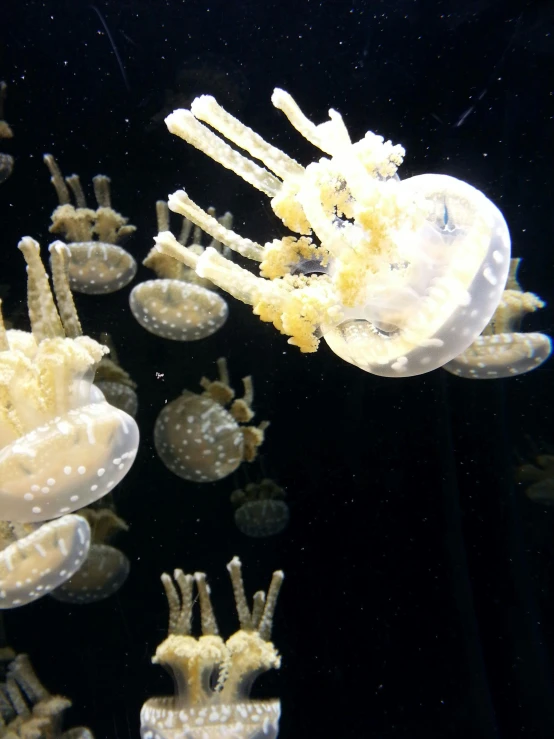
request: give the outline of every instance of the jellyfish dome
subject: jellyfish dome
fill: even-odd
[[[127,219],[111,207],[110,179],[102,174],[93,178],[94,191],[98,206],[97,211],[87,207],[86,199],[78,175],[64,178],[53,156],[46,153],[44,160],[51,174],[51,181],[57,193],[60,205],[53,211],[50,232],[62,235],[68,243],[70,257],[68,267],[69,282],[72,290],[88,294],[106,294],[114,292],[127,285],[136,274],[137,264],[133,257],[116,243],[136,231],[135,226],[129,225]],[[70,190],[73,195],[76,206],[71,204]]]
[[[244,489],[236,489],[231,496],[231,501],[235,508],[234,519],[238,529],[244,534],[254,538],[261,538],[281,533],[288,525],[290,515],[288,506],[284,500],[286,494],[284,490],[272,480],[266,478],[259,483],[248,483]]]
[[[236,470],[243,461],[251,461],[255,458],[257,448],[262,443],[266,422],[257,427],[242,425],[253,417],[251,406],[253,398],[253,389],[251,377],[244,378],[245,396],[233,402],[234,392],[230,386],[226,362],[223,358],[218,363],[220,380],[213,382],[203,379],[201,384],[206,390],[200,395],[185,390],[180,397],[164,406],[156,421],[154,431],[154,443],[158,456],[169,470],[183,479],[196,482],[210,482],[223,479]]]
[[[316,352],[321,336],[339,357],[370,373],[390,377],[407,377],[431,371],[463,352],[481,333],[496,309],[506,280],[510,257],[510,234],[501,212],[484,194],[463,181],[444,175],[424,174],[401,181],[396,174],[405,154],[404,149],[369,131],[359,142],[353,142],[338,111],[329,110],[329,120],[317,126],[306,118],[290,94],[276,88],[271,100],[300,134],[326,155],[304,168],[225,111],[210,95],[195,98],[189,110],[177,110],[166,118],[168,129],[234,172],[269,197],[273,211],[294,234],[261,245],[225,228],[180,190],[169,197],[169,208],[183,215],[231,249],[261,265],[259,277],[208,248],[200,255],[179,243],[170,232],[161,232],[155,240],[160,252],[178,260],[241,301],[251,305],[261,320],[270,322],[303,352]]]
[[[7,85],[4,81],[0,81],[0,139],[9,139],[13,137],[13,132],[7,121],[3,120],[3,110],[7,89]],[[13,171],[14,161],[12,156],[4,153],[0,153],[0,184],[7,180]]]
[[[175,696],[153,698],[146,701],[141,710],[141,739],[277,739],[281,705],[279,699],[253,700],[249,695],[252,684],[259,674],[280,667],[281,659],[270,639],[274,613],[280,588],[284,578],[282,570],[274,572],[267,595],[262,591],[257,592],[251,609],[246,598],[239,559],[235,556],[228,566],[232,581],[240,629],[225,641],[220,637],[205,574],[186,575],[180,569],[174,572],[175,585],[168,574],[161,575],[170,609],[168,638],[157,648],[153,662],[164,666],[173,676],[177,691]],[[192,636],[192,611],[197,599],[193,597],[193,587],[196,583],[200,605],[202,634],[198,639]]]
[[[79,604],[86,604],[104,600],[119,590],[127,578],[130,568],[129,560],[124,553],[112,546],[103,544],[92,544],[87,557],[80,569],[55,590],[51,595],[55,599],[63,602]]]
[[[129,471],[137,452],[139,433],[135,421],[124,412],[109,405],[98,390],[91,388],[95,367],[107,349],[89,337],[83,336],[67,282],[67,247],[56,241],[51,247],[54,283],[60,314],[56,308],[39,252],[39,244],[27,236],[19,244],[28,265],[28,306],[32,329],[30,333],[12,330],[5,331],[0,319],[0,515],[6,521],[35,522],[59,517],[83,507],[107,494]]]
[[[151,333],[164,338],[176,341],[193,341],[209,337],[222,327],[227,319],[228,313],[227,303],[215,292],[194,284],[172,279],[156,279],[143,282],[135,286],[131,292],[129,299],[131,311],[140,325]]]
[[[75,574],[83,564],[89,551],[90,541],[90,528],[85,518],[77,515],[67,515],[60,518],[40,525],[37,529],[8,545],[0,553],[0,609],[10,609],[25,605],[53,591]]]

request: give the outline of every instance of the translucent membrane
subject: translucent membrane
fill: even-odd
[[[137,265],[135,259],[124,249],[114,244],[103,243],[95,241],[80,243],[72,243],[68,245],[70,251],[69,270],[69,276],[70,286],[73,291],[89,294],[108,294],[119,290],[131,282],[137,272]]]
[[[289,521],[289,509],[286,503],[280,500],[257,500],[243,503],[235,512],[234,516],[235,522],[239,530],[244,534],[251,537],[258,538],[276,535],[285,529]]]
[[[64,602],[80,604],[87,604],[103,600],[118,591],[124,583],[129,573],[130,566],[128,558],[120,551],[114,547],[102,544],[92,544],[87,557],[81,568],[52,594],[55,599]]]

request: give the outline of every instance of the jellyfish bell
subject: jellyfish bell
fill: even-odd
[[[286,495],[285,491],[271,479],[266,478],[257,483],[248,483],[244,489],[236,489],[231,496],[231,501],[235,508],[234,519],[238,529],[245,535],[255,538],[267,537],[279,534],[287,527],[290,516],[289,509],[284,499]]]
[[[112,546],[104,544],[92,544],[87,557],[80,569],[55,590],[51,594],[54,599],[68,603],[87,604],[104,600],[119,590],[127,579],[131,567],[128,559],[123,552]]]
[[[193,341],[209,337],[222,327],[227,319],[228,313],[227,303],[216,293],[200,286],[178,280],[168,279],[157,279],[143,282],[135,286],[131,292],[129,299],[131,311],[140,325],[151,333],[164,338],[176,341]]]
[[[83,335],[65,278],[66,247],[60,241],[52,245],[51,253],[56,260],[54,279],[60,314],[56,309],[39,252],[39,244],[27,236],[19,244],[28,265],[28,303],[32,333],[4,331],[0,321],[0,385],[2,401],[0,405],[0,516],[9,521],[34,522],[55,518],[79,509],[108,493],[128,472],[135,458],[139,439],[138,427],[133,419],[122,411],[109,405],[98,390],[92,390],[93,370],[107,349]]]
[[[67,244],[70,248],[69,273],[69,280],[72,291],[93,295],[109,294],[117,291],[129,284],[136,274],[137,266],[135,259],[119,245],[92,241]]]
[[[43,524],[33,531],[6,546],[0,553],[0,609],[10,609],[25,605],[51,592],[74,575],[86,559],[90,544],[90,528],[86,519],[77,515],[66,515],[60,518]]]

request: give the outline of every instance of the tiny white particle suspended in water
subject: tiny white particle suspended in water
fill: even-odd
[[[279,734],[280,700],[256,700],[249,697],[252,682],[263,672],[280,667],[281,659],[270,639],[276,602],[284,576],[282,571],[274,571],[268,592],[258,591],[254,596],[252,609],[248,606],[238,557],[234,557],[228,566],[233,587],[240,629],[225,641],[220,637],[205,574],[185,575],[182,570],[174,570],[175,585],[168,574],[161,575],[169,605],[169,622],[168,637],[157,649],[153,662],[163,665],[173,676],[177,691],[175,696],[148,699],[141,709],[141,739],[265,739],[275,739]],[[202,634],[198,639],[191,635],[193,607],[198,598],[200,604],[200,619]],[[193,598],[194,583],[199,597]]]
[[[100,174],[93,178],[94,191],[98,206],[96,210],[88,208],[79,177],[75,174],[64,179],[53,155],[45,154],[44,160],[52,176],[51,181],[57,193],[60,205],[53,211],[50,232],[62,235],[70,249],[69,272],[70,285],[74,291],[89,294],[105,294],[112,293],[126,286],[136,274],[137,267],[135,259],[116,243],[136,231],[136,227],[129,224],[127,219],[111,207],[110,178]],[[70,189],[74,197],[77,206],[71,204]]]
[[[109,493],[128,472],[135,458],[139,440],[138,426],[130,416],[108,404],[92,383],[96,366],[108,349],[89,337],[83,335],[67,280],[68,248],[60,241],[50,246],[54,285],[59,311],[55,307],[47,275],[41,260],[39,243],[26,236],[19,245],[27,263],[28,285],[28,305],[32,331],[5,330],[0,314],[0,519],[21,522],[45,521],[79,509]]]
[[[260,245],[220,225],[212,216],[194,203],[182,189],[170,196],[168,206],[241,255],[260,263],[260,278],[208,248],[200,255],[178,243],[169,231],[162,231],[155,240],[159,251],[178,260],[241,301],[251,305],[261,320],[270,322],[303,352],[316,352],[322,335],[336,355],[368,372],[389,377],[406,377],[431,371],[463,352],[483,330],[498,305],[509,268],[510,234],[501,212],[484,194],[462,181],[446,175],[423,174],[400,181],[396,172],[404,158],[404,149],[370,132],[353,144],[339,112],[329,110],[329,121],[317,126],[308,120],[288,93],[276,88],[271,99],[303,137],[327,155],[304,168],[225,111],[212,97],[204,95],[193,100],[190,110],[176,110],[165,119],[169,130],[234,172],[269,197],[273,211],[296,236],[288,236]],[[224,138],[246,153],[250,158],[225,143]]]

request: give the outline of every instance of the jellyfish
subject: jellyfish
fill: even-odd
[[[339,112],[329,111],[329,121],[316,126],[307,119],[289,94],[276,88],[271,99],[304,138],[328,155],[304,167],[267,142],[224,110],[212,97],[204,95],[194,99],[190,110],[177,110],[165,119],[169,129],[270,197],[272,210],[296,236],[289,235],[261,245],[222,226],[180,190],[169,197],[169,208],[184,216],[229,248],[260,264],[259,277],[208,248],[200,256],[177,242],[169,231],[161,232],[155,240],[158,251],[179,260],[241,301],[251,305],[261,320],[270,322],[303,352],[316,352],[322,336],[335,354],[365,371],[388,377],[406,377],[431,371],[463,352],[485,328],[499,303],[510,263],[510,235],[502,213],[484,194],[463,181],[446,175],[424,174],[401,181],[396,173],[406,151],[369,131],[363,139],[353,144]],[[249,158],[227,144],[223,138],[249,154]],[[252,160],[259,159],[266,167],[261,167]]]
[[[215,287],[211,281],[198,277],[194,270],[161,253],[154,247],[142,263],[153,270],[159,279],[146,281],[134,287],[130,294],[129,300],[132,313],[142,327],[160,337],[177,341],[195,341],[212,335],[224,325],[228,315],[228,306],[224,299],[215,292]],[[169,231],[169,213],[166,201],[158,201],[156,205],[158,229]],[[195,254],[201,255],[205,249],[201,244],[202,231],[196,226],[192,234],[192,241],[189,247]],[[184,217],[178,242],[185,246],[191,235],[192,223]],[[217,221],[229,228],[232,222],[231,213],[226,213]],[[213,238],[209,247],[220,253],[222,246]],[[210,208],[210,216],[215,217],[215,210]]]
[[[87,727],[75,727],[62,732],[62,715],[72,704],[67,697],[51,695],[39,680],[35,673],[29,658],[26,654],[18,654],[8,665],[5,683],[0,686],[0,735],[9,739],[82,739],[94,739],[93,735]]]
[[[453,374],[470,379],[491,379],[518,376],[537,368],[549,358],[552,349],[550,337],[539,332],[521,333],[519,330],[522,319],[527,313],[532,313],[545,306],[545,302],[533,293],[522,291],[517,279],[517,273],[521,259],[511,259],[507,284],[495,313],[481,335],[459,356],[444,365],[444,369]]]
[[[60,204],[52,213],[51,233],[62,234],[70,249],[69,277],[72,290],[88,294],[108,294],[125,287],[135,276],[137,268],[134,258],[116,243],[134,232],[136,227],[128,224],[128,220],[111,207],[110,178],[100,174],[93,178],[94,191],[98,206],[97,211],[88,208],[79,177],[75,174],[64,179],[52,154],[45,154],[44,160],[51,174],[51,181],[56,191]],[[71,205],[70,189],[73,195],[76,206]]]
[[[54,286],[59,312],[55,306],[45,269],[40,258],[40,245],[28,236],[18,243],[27,263],[28,281],[28,304],[31,332],[4,329],[0,314],[0,519],[21,522],[45,521],[77,510],[106,495],[128,472],[136,455],[139,438],[138,426],[130,416],[107,403],[101,393],[91,386],[95,368],[108,349],[89,337],[83,336],[67,280],[68,249],[61,241],[50,245]]]
[[[256,538],[271,536],[282,532],[289,523],[289,509],[284,499],[287,493],[272,480],[267,478],[258,483],[249,483],[242,489],[235,490],[231,496],[231,501],[235,508],[234,518],[238,529],[245,535]]]
[[[255,416],[251,407],[253,399],[253,386],[251,377],[243,377],[244,397],[233,400],[235,394],[230,385],[226,360],[222,357],[217,361],[220,380],[212,381],[202,377],[201,384],[205,393],[198,394],[185,390],[180,397],[164,406],[156,421],[154,431],[154,443],[158,455],[168,469],[181,478],[196,482],[213,482],[224,478],[236,470],[243,461],[251,462],[255,459],[258,447],[262,444],[268,422],[263,422],[258,426],[245,425]]]
[[[110,508],[94,508],[88,507],[80,511],[80,515],[88,521],[91,531],[91,544],[88,555],[79,570],[55,590],[51,594],[54,599],[64,602],[76,604],[86,604],[101,601],[118,591],[126,581],[130,568],[130,563],[125,554],[115,547],[105,543],[119,532],[128,530],[128,525]]]
[[[4,81],[0,81],[0,139],[9,139],[13,137],[13,131],[7,122],[3,118],[3,112],[5,97],[6,99],[7,86]],[[7,180],[13,170],[14,161],[12,156],[4,153],[0,153],[0,184]]]
[[[273,739],[277,738],[280,713],[280,700],[254,700],[249,697],[251,685],[259,674],[280,667],[281,659],[270,639],[275,607],[284,576],[282,571],[274,572],[268,592],[258,591],[254,596],[252,609],[248,606],[242,576],[240,560],[235,556],[227,566],[232,582],[240,629],[225,641],[219,634],[205,574],[185,575],[181,569],[174,572],[176,586],[168,574],[162,574],[162,580],[169,606],[169,621],[168,638],[158,646],[153,662],[164,666],[173,675],[177,691],[175,696],[149,699],[141,709],[141,739],[206,739],[210,737],[221,739]],[[194,583],[198,591],[202,634],[198,639],[191,634]]]
[[[90,531],[89,524],[82,516],[70,514],[43,524],[37,527],[12,524],[0,522],[0,542],[4,547],[0,552],[0,609],[10,609],[20,607],[36,600],[53,591],[72,576],[81,567],[87,556],[90,544]]]
[[[534,459],[534,463],[526,463],[517,468],[516,473],[516,481],[529,484],[525,491],[526,496],[531,500],[549,506],[554,505],[554,455],[548,454],[537,454]]]
[[[116,350],[110,335],[104,332],[100,337],[100,342],[109,348],[110,356],[103,356],[96,369],[94,384],[102,393],[108,403],[135,418],[138,408],[138,398],[135,391],[137,386],[127,371],[120,366]]]

